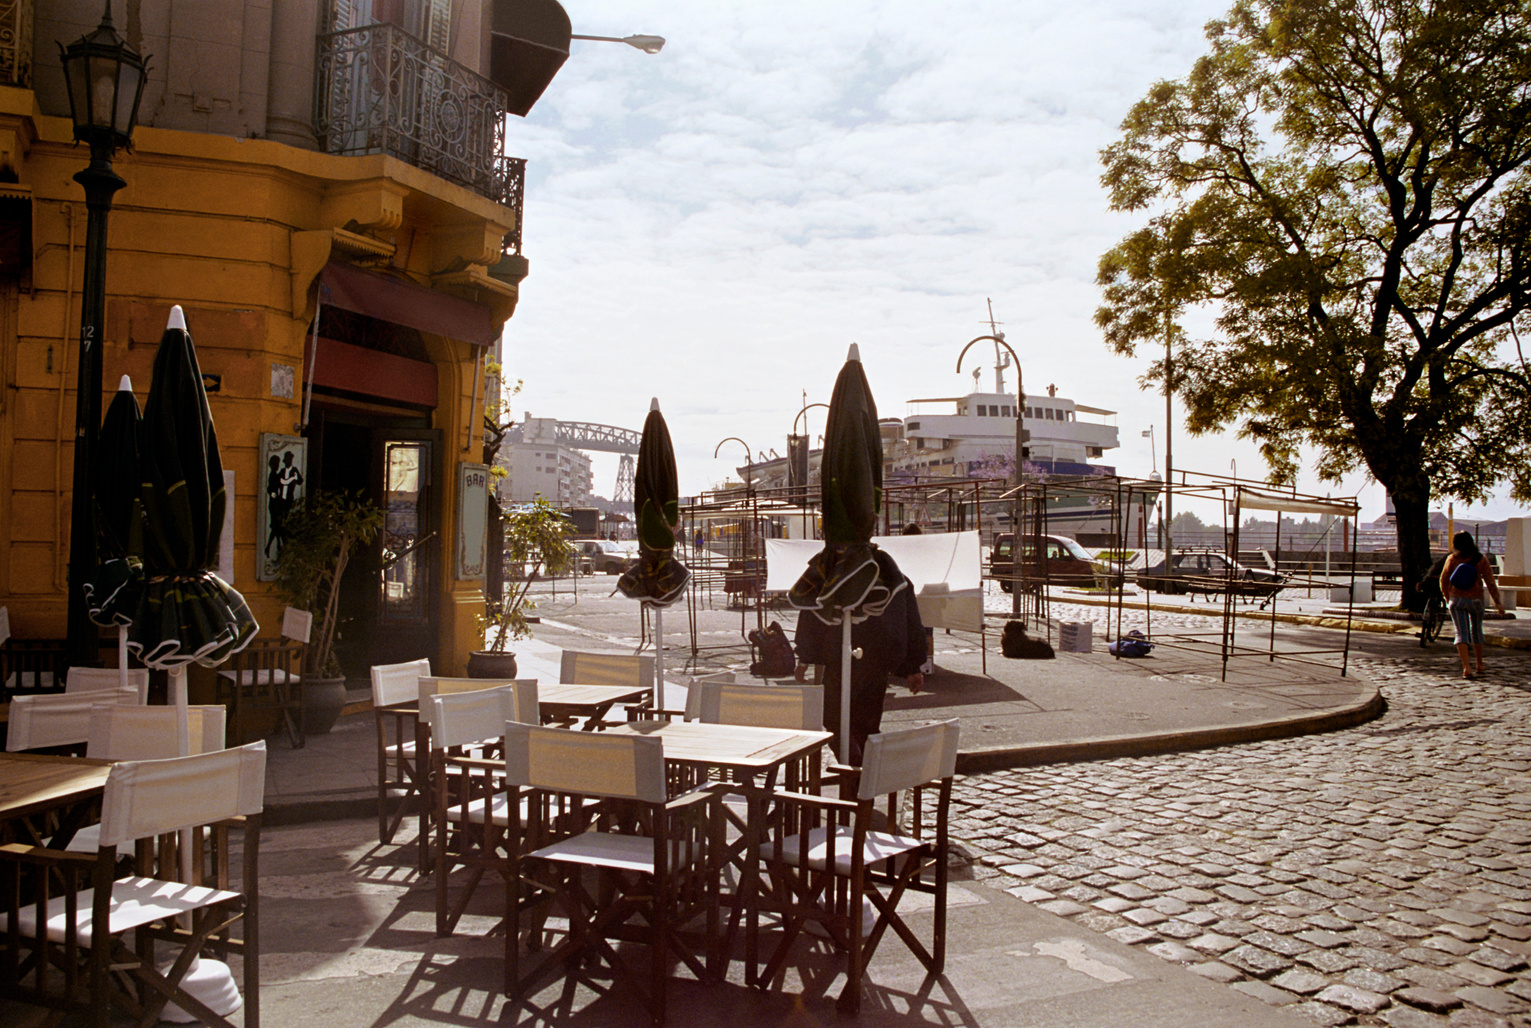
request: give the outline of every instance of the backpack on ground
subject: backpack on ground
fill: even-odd
[[[1114,656],[1132,658],[1139,658],[1148,656],[1153,650],[1154,644],[1146,639],[1140,631],[1133,630],[1108,645],[1108,651]]]
[[[1448,580],[1450,584],[1454,589],[1462,591],[1469,591],[1477,585],[1478,579],[1478,569],[1476,565],[1463,562],[1458,564],[1451,573]]]
[[[750,674],[757,677],[777,678],[793,676],[796,666],[796,660],[791,644],[779,623],[771,622],[763,630],[757,629],[748,632],[747,637],[754,654],[759,658],[750,665]]]

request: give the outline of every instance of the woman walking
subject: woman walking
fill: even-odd
[[[1492,597],[1499,614],[1504,615],[1504,609],[1490,563],[1479,550],[1471,534],[1464,531],[1453,536],[1453,548],[1444,563],[1440,577],[1441,593],[1447,600],[1456,635],[1455,643],[1463,668],[1462,677],[1469,680],[1484,673],[1484,639],[1482,626],[1485,609],[1485,588]],[[1476,657],[1476,670],[1472,661]]]

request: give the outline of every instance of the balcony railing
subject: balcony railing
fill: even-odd
[[[32,83],[31,66],[33,43],[33,0],[0,0],[0,85],[30,87]]]
[[[320,36],[315,128],[326,152],[343,155],[387,154],[467,188],[516,211],[516,229],[505,238],[505,253],[520,253],[525,160],[504,155],[507,97],[502,89],[392,25],[380,24]]]

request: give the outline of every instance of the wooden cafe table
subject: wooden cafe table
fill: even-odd
[[[731,848],[728,857],[738,863],[740,889],[734,898],[735,916],[729,919],[730,926],[709,955],[709,972],[721,974],[721,960],[728,951],[732,933],[741,921],[753,928],[755,917],[739,918],[738,913],[753,911],[758,900],[759,860],[768,803],[782,768],[796,759],[812,753],[832,739],[832,733],[679,721],[634,721],[606,727],[608,733],[654,736],[662,740],[666,764],[681,766],[698,778],[714,768],[730,772],[734,787],[746,798],[747,810],[737,845]],[[748,975],[753,976],[757,968],[758,942],[757,932],[747,929],[745,943]]]
[[[0,841],[40,845],[45,829],[37,822],[39,815],[57,811],[60,820],[51,833],[53,846],[61,848],[92,813],[95,803],[102,795],[111,764],[103,760],[25,753],[0,753]]]

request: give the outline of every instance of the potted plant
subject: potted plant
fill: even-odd
[[[508,641],[530,636],[528,612],[535,609],[535,602],[527,598],[531,583],[543,572],[554,575],[566,573],[574,566],[575,550],[568,538],[571,528],[568,518],[539,495],[532,503],[502,512],[504,558],[507,569],[504,593],[500,598],[490,598],[481,622],[485,630],[485,650],[469,653],[468,674],[473,677],[511,678],[516,674],[515,653],[504,650]]]
[[[383,525],[383,512],[369,500],[353,493],[316,490],[291,510],[283,520],[285,538],[276,562],[277,586],[293,605],[314,615],[303,670],[306,732],[322,733],[331,729],[345,702],[345,680],[335,648],[339,622],[339,586],[349,561],[357,546],[369,544]]]

